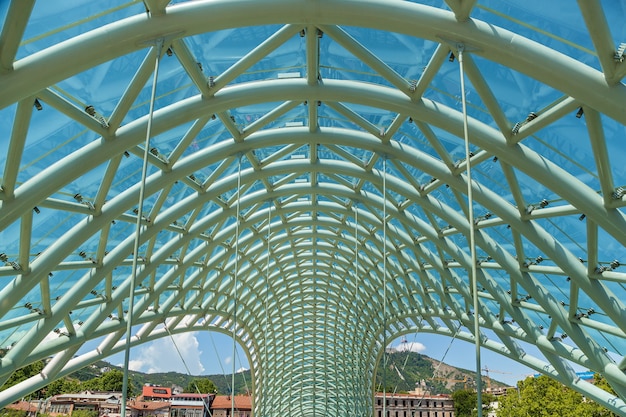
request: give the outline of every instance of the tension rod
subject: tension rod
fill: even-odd
[[[233,354],[232,365],[231,388],[231,416],[235,416],[235,384],[236,362],[236,340],[237,318],[237,305],[238,289],[239,267],[239,238],[241,218],[240,214],[241,186],[241,173],[242,157],[240,154],[238,161],[237,192],[236,211],[235,216],[236,214],[235,259],[234,283],[233,288],[233,308],[232,331],[232,335],[233,343],[232,348]]]
[[[146,132],[139,196],[133,252],[131,279],[129,293],[126,334],[126,340],[124,356],[124,366],[121,406],[121,417],[126,417],[126,395],[128,388],[128,372],[132,327],[132,322],[134,306],[135,288],[137,276],[138,261],[141,232],[141,226],[143,215],[143,205],[145,197],[145,188],[147,176],[148,161],[153,117],[159,66],[163,45],[163,39],[159,39],[155,47],[156,54],[155,59],[155,65]]]
[[[477,263],[475,239],[475,229],[473,201],[472,176],[470,158],[469,136],[468,123],[465,88],[465,79],[463,58],[464,44],[457,45],[459,66],[460,70],[460,81],[462,104],[465,150],[468,205],[469,242],[471,263],[470,276],[471,290],[473,299],[475,351],[476,371],[477,409],[477,417],[482,417],[482,389],[481,366],[481,346],[480,342],[479,307],[477,277]]]

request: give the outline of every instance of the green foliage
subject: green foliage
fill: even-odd
[[[467,390],[460,390],[453,393],[452,397],[454,404],[455,416],[460,417],[464,417],[471,416],[472,411],[476,406],[477,400],[475,392]]]
[[[452,393],[454,389],[445,378],[433,378],[434,372],[434,368],[437,363],[427,356],[418,353],[407,351],[398,351],[394,352],[386,352],[385,357],[381,359],[377,369],[376,382],[376,390],[382,391],[384,379],[388,392],[406,392],[413,391],[418,383],[422,381],[426,384],[426,389],[433,394],[448,394]],[[474,379],[474,372],[467,370],[453,367],[445,376],[451,379],[457,379],[461,380],[465,377],[469,380]],[[494,386],[503,386],[504,384],[493,380]],[[386,371],[383,378],[383,363],[387,364]],[[463,388],[463,383],[458,383],[456,388]]]
[[[0,417],[26,417],[27,413],[24,411],[5,408],[5,409],[0,410]]]
[[[195,393],[199,392],[203,394],[213,393],[217,393],[218,391],[217,387],[213,381],[207,378],[196,378],[190,381],[184,390],[184,392],[189,393]]]
[[[45,387],[44,391],[46,397],[50,397],[56,395],[67,393],[72,393],[80,391],[80,381],[68,378],[62,378],[52,382]]]
[[[169,386],[176,385],[181,387],[185,387],[190,382],[193,377],[188,375],[175,372],[169,372],[149,374],[145,374],[137,372],[133,372],[132,374],[135,381],[142,386],[146,384]]]
[[[91,379],[80,384],[80,390],[103,391],[117,391],[121,392],[123,387],[123,380],[124,374],[122,371],[113,369],[102,374],[102,376]],[[136,392],[132,379],[129,375],[127,391],[126,395],[129,397],[133,396]]]
[[[45,365],[43,361],[37,361],[15,371],[5,383],[5,384],[0,387],[0,391],[4,390],[25,380],[35,375],[39,374]],[[41,392],[37,391],[34,395],[37,398],[41,396]]]
[[[78,409],[80,410],[74,410],[72,413],[72,417],[98,417],[98,412],[93,410],[82,410]]]
[[[616,415],[597,403],[585,398],[580,394],[545,376],[529,378],[518,383],[518,389],[512,389],[506,395],[499,397],[498,417],[546,417],[550,416],[575,417],[615,417]],[[387,353],[387,392],[398,392],[413,389],[418,381],[425,380],[430,390],[434,392],[446,392],[442,382],[432,380],[433,368],[432,362],[428,358],[413,352]],[[196,377],[172,372],[157,374],[146,374],[130,372],[128,396],[137,394],[133,380],[165,386],[177,385],[186,387],[185,392],[196,392],[196,384],[202,393],[230,393],[231,376],[227,375],[215,375]],[[111,365],[102,363],[82,371],[81,376],[97,374],[95,376],[82,382],[77,379],[65,378],[53,382],[36,394],[41,397],[48,397],[59,394],[85,390],[104,391],[122,391],[123,373],[120,369],[110,370],[100,375],[98,370]],[[459,390],[452,394],[456,417],[470,417],[476,415],[476,392],[469,390]],[[16,384],[40,372],[44,365],[44,362],[36,362],[15,372],[2,388],[3,389]],[[250,380],[250,371],[235,374],[235,393],[246,393],[246,382]],[[605,378],[595,374],[595,385],[607,391],[614,393]],[[24,417],[25,413],[17,410],[4,409],[0,411],[0,417]],[[377,388],[382,389],[382,366],[379,366]],[[483,394],[483,405],[489,404],[494,398],[488,394]],[[93,417],[90,415],[78,415],[74,413],[73,417]],[[88,414],[89,410],[76,410]],[[406,379],[400,378],[399,373]]]
[[[376,389],[380,391],[383,389],[383,379],[387,388],[387,392],[407,392],[415,389],[416,383],[422,380],[426,381],[430,390],[437,393],[446,391],[444,385],[439,381],[432,381],[432,376],[434,371],[432,363],[422,355],[414,352],[407,351],[401,352],[385,353],[385,358],[382,358],[379,364],[376,376]],[[383,370],[386,363],[386,372]]]
[[[156,385],[170,387],[176,385],[185,388],[195,378],[207,378],[214,382],[219,393],[230,393],[231,376],[218,374],[214,375],[198,375],[194,376],[175,372],[169,372],[145,374],[141,372],[129,371],[129,377],[133,382],[133,387],[140,387],[146,384]],[[100,369],[107,368],[122,371],[122,369],[103,361],[98,361],[92,365],[84,368],[77,373],[72,374],[72,377],[81,380],[83,382],[101,377]],[[235,374],[235,393],[240,394],[246,392],[246,381],[249,390],[251,378],[250,370]]]
[[[583,408],[586,416],[595,417],[617,417],[617,414],[613,413],[607,409],[603,406],[587,398]],[[608,392],[615,395],[616,394],[612,387],[608,383],[606,379],[602,376],[598,374],[594,374],[594,384],[598,387],[603,389]]]
[[[7,408],[3,408],[5,409],[0,409],[0,417],[27,417],[28,415],[27,411],[22,410],[18,410]],[[37,417],[53,417],[48,413],[37,412]],[[54,417],[58,417],[59,416],[54,416]]]
[[[416,383],[422,380],[426,381],[428,390],[434,393],[449,393],[444,381],[436,381],[432,379],[433,371],[433,364],[429,358],[418,353],[406,351],[406,352],[387,353],[387,363],[388,367],[386,377],[387,392],[405,392],[415,389]],[[121,391],[123,373],[121,369],[103,361],[99,361],[76,372],[69,378],[53,382],[46,388],[43,396],[47,397],[63,393],[76,392],[83,390],[110,391]],[[140,387],[147,383],[169,387],[175,385],[186,388],[188,392],[196,392],[194,387],[191,391],[190,383],[194,379],[200,380],[205,379],[212,381],[216,388],[200,388],[202,392],[211,392],[215,389],[220,393],[226,394],[230,393],[231,375],[211,375],[193,376],[172,372],[148,374],[129,371],[129,395],[135,395],[140,392],[135,387]],[[241,394],[250,389],[251,375],[249,370],[235,374],[235,394]],[[382,391],[382,365],[378,366],[377,385]],[[101,374],[102,368],[114,369]],[[403,379],[398,375],[399,369],[402,375]],[[105,377],[110,372],[114,373]]]
[[[122,371],[116,370],[112,370],[102,375],[101,380],[101,385],[102,391],[122,391],[123,385],[123,381],[124,375]]]
[[[457,417],[469,417],[477,415],[476,407],[477,403],[477,395],[476,391],[470,390],[459,390],[452,393],[452,398],[454,403],[455,415]],[[489,405],[495,400],[495,396],[485,393],[483,393],[481,397],[482,407],[484,411],[483,413],[485,416],[489,409]]]
[[[0,387],[0,390],[3,390],[19,383],[39,373],[43,369],[44,365],[44,361],[38,361],[17,370],[12,374],[5,384]]]
[[[241,394],[246,393],[247,389],[251,389],[251,375],[249,370],[244,372],[236,373],[235,376],[235,388],[234,390],[235,394]],[[211,379],[215,383],[217,387],[218,392],[226,395],[230,393],[231,375],[208,375],[207,378]]]
[[[540,376],[536,378],[530,377],[518,383],[518,388],[509,390],[506,395],[499,398],[498,417],[524,417],[528,416],[547,417],[551,416],[570,417],[611,417],[616,415],[597,403],[585,398],[579,393],[546,376]],[[596,385],[608,390],[608,385],[604,379],[596,375]]]
[[[99,361],[91,365],[87,366],[72,373],[72,378],[81,381],[86,381],[92,379],[96,377],[101,376],[102,372],[101,369],[110,369],[110,364],[103,361]]]

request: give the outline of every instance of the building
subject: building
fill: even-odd
[[[238,395],[234,397],[234,414],[230,413],[233,411],[232,396],[218,395],[214,399],[211,408],[211,410],[213,417],[225,417],[229,416],[236,417],[250,417],[252,414],[252,404],[251,397],[246,395]]]
[[[25,412],[27,417],[36,416],[42,408],[43,404],[38,401],[18,401],[8,405],[5,407],[8,409]]]
[[[404,394],[377,393],[375,397],[374,416],[377,417],[454,417],[454,404],[452,398],[448,395],[432,395],[425,393],[420,394],[415,392]],[[386,400],[385,414],[383,414],[383,400]]]
[[[60,415],[71,415],[72,411],[79,410],[94,411],[101,415],[106,415],[119,414],[121,405],[121,393],[117,392],[93,392],[85,391],[78,393],[62,394],[54,396],[49,400],[48,406],[45,411],[53,416]]]
[[[184,393],[180,394],[172,395],[170,406],[170,417],[207,417],[211,414],[209,412],[214,394],[203,394]]]
[[[172,388],[165,387],[149,384],[145,384],[142,388],[142,392],[141,396],[144,401],[169,401],[172,396]]]
[[[250,396],[244,395],[235,395],[235,411],[233,415],[231,396],[208,394],[201,394],[185,393],[168,396],[169,388],[154,386],[144,386],[141,397],[136,400],[132,400],[127,403],[127,413],[132,417],[227,417],[250,417],[252,413],[252,400]],[[47,406],[41,405],[39,411],[46,412],[53,416],[70,415],[77,410],[95,411],[100,416],[120,415],[120,393],[103,393],[81,392],[54,396],[47,402]],[[38,411],[37,404],[22,401],[6,406],[8,408],[27,411],[32,416]],[[168,398],[168,401],[158,400],[159,397]]]
[[[169,417],[170,413],[170,401],[133,401],[129,403],[128,408],[131,417]]]

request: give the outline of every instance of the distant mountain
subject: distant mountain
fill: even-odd
[[[387,392],[403,392],[414,391],[417,385],[433,394],[448,394],[461,389],[475,389],[475,371],[455,367],[418,353],[398,350],[387,351],[379,366],[377,373],[377,389],[382,390],[384,379]],[[485,388],[490,387],[495,388],[507,385],[497,380],[489,380],[483,377],[483,384]],[[383,370],[383,362],[386,362],[386,371]]]
[[[151,384],[170,387],[175,385],[184,388],[195,378],[207,378],[214,382],[218,389],[218,393],[225,394],[229,393],[230,389],[232,374],[222,375],[223,374],[205,375],[190,375],[171,371],[160,373],[146,373],[134,371],[129,371],[129,377],[134,386],[136,391],[140,391],[142,386],[146,384]],[[105,361],[99,361],[72,374],[70,377],[82,381],[86,381],[100,376],[105,372],[111,369],[123,370],[122,368],[111,364]],[[235,392],[239,394],[251,389],[251,381],[250,370],[235,374]]]
[[[474,372],[469,370],[455,367],[440,362],[425,355],[408,351],[397,351],[393,350],[386,353],[378,368],[376,383],[376,389],[382,390],[384,381],[388,392],[406,392],[414,390],[418,384],[434,394],[443,393],[451,393],[460,389],[475,389]],[[152,384],[170,387],[176,385],[185,388],[193,378],[208,378],[216,384],[219,393],[226,394],[230,393],[231,374],[223,375],[219,374],[211,375],[188,375],[176,372],[154,373],[146,373],[130,371],[129,375],[136,390],[140,390],[144,384]],[[100,376],[108,369],[122,369],[103,361],[100,361],[73,374],[72,377],[84,381]],[[235,374],[235,393],[240,394],[252,389],[250,370]],[[484,383],[485,387],[502,387],[507,385],[498,381],[485,379]]]

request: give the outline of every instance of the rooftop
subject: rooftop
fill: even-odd
[[[212,403],[211,408],[215,410],[220,409],[231,409],[233,397],[229,396],[221,395],[217,395],[214,399]],[[235,410],[251,410],[252,404],[252,400],[250,396],[238,395],[234,397]]]

